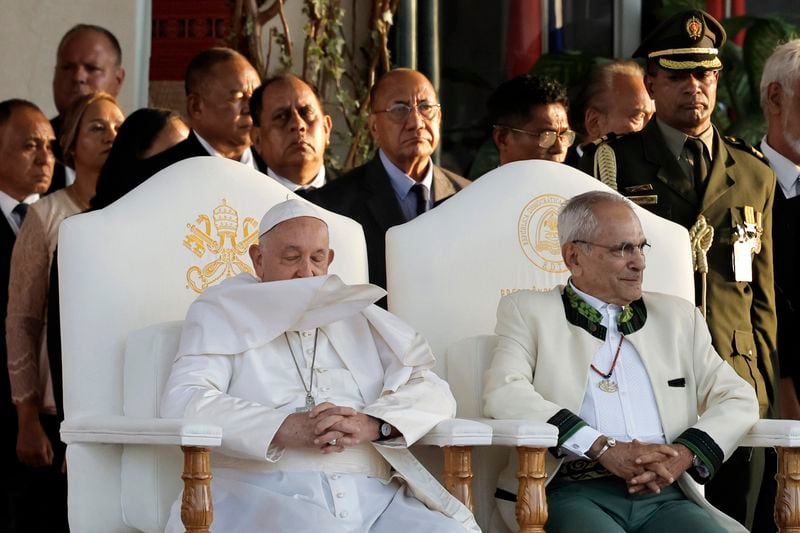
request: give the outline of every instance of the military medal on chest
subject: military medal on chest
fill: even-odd
[[[622,344],[624,339],[624,335],[621,335],[612,364],[607,373],[601,372],[593,363],[589,367],[596,373],[604,379],[599,381],[598,386],[601,391],[612,394],[618,392],[619,388],[618,384],[615,380],[611,379],[620,354]]]

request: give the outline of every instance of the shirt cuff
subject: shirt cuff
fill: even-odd
[[[587,459],[586,453],[594,443],[603,434],[589,426],[583,426],[561,444],[561,449],[568,454]]]

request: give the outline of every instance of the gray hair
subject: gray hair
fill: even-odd
[[[763,69],[760,85],[760,96],[762,109],[766,112],[767,106],[768,88],[771,83],[775,82],[779,83],[786,94],[791,97],[794,93],[794,86],[800,77],[800,39],[795,39],[781,45],[776,48],[766,62]]]
[[[611,203],[622,204],[629,208],[631,204],[627,199],[620,195],[604,191],[591,191],[573,197],[562,205],[558,215],[558,232],[559,242],[562,247],[568,243],[578,240],[592,241],[599,228],[599,224],[595,212],[596,207],[603,204]]]
[[[642,67],[635,60],[616,60],[609,63],[595,65],[592,70],[590,79],[586,89],[586,108],[593,107],[602,112],[607,112],[609,107],[610,100],[614,97],[611,93],[616,76],[627,76],[642,79],[645,73]]]

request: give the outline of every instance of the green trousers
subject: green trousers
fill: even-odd
[[[675,485],[667,487],[660,493],[640,496],[628,494],[625,481],[614,476],[590,480],[574,481],[563,479],[554,479],[547,487],[549,518],[545,526],[546,533],[576,533],[581,532],[604,533],[659,533],[663,532],[722,533],[726,532],[706,510],[686,498],[682,491]]]

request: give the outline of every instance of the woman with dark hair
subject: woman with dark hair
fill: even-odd
[[[189,129],[177,113],[166,109],[150,108],[142,108],[131,114],[120,127],[118,134],[107,160],[101,172],[96,195],[91,204],[92,209],[100,209],[106,207],[138,186],[153,174],[152,157],[183,140],[188,136]]]

